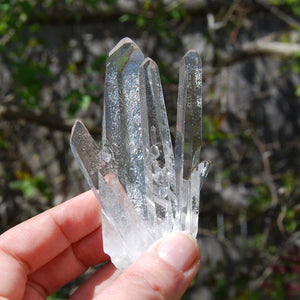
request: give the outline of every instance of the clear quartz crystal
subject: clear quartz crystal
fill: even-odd
[[[111,255],[112,262],[121,269],[126,269],[128,265],[135,261],[141,254],[141,249],[146,249],[154,240],[151,232],[146,223],[141,219],[125,192],[117,176],[111,168],[113,158],[108,156],[107,150],[101,151],[82,122],[77,121],[74,126],[72,131],[70,144],[73,153],[90,187],[94,193],[102,208],[102,222],[104,245],[104,251]]]
[[[105,90],[104,105],[105,117],[103,121],[103,145],[113,150],[115,162],[114,168],[118,176],[123,187],[140,215],[145,219],[147,215],[147,207],[145,199],[145,179],[144,164],[143,145],[141,121],[141,113],[139,93],[139,68],[144,59],[142,52],[130,39],[124,37],[111,51],[108,57],[106,67]]]
[[[171,138],[163,95],[158,68],[155,62],[147,57],[142,64],[139,71],[140,80],[139,84],[140,94],[140,100],[142,119],[142,127],[145,163],[146,185],[146,197],[149,208],[148,211],[148,217],[150,224],[156,228],[154,231],[159,237],[169,234],[172,230],[173,224],[173,220],[175,216],[177,203],[175,194],[175,182],[174,159]]]
[[[144,59],[143,54],[134,42],[128,38],[124,38],[110,51],[106,66],[105,93],[103,123],[102,150],[95,142],[81,121],[77,121],[73,128],[70,142],[72,151],[90,187],[93,191],[102,208],[102,221],[104,250],[118,269],[124,270],[131,264],[156,240],[178,230],[184,230],[197,237],[200,190],[209,171],[209,161],[199,162],[202,139],[202,73],[200,57],[194,50],[190,50],[183,58],[180,69],[175,155],[173,149],[158,68],[154,61],[149,58]]]
[[[203,171],[206,165],[199,165],[200,153],[202,141],[202,68],[200,56],[195,50],[190,50],[182,59],[180,66],[177,111],[176,137],[175,154],[176,186],[176,191],[178,199],[178,212],[176,225],[177,229],[189,231],[195,237],[198,230],[198,222],[200,190],[200,175]]]

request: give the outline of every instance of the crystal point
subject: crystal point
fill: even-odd
[[[146,249],[154,240],[149,230],[136,211],[127,196],[121,184],[116,175],[107,164],[102,157],[102,153],[97,145],[82,122],[77,121],[73,128],[71,136],[71,148],[74,155],[77,160],[86,179],[94,193],[102,208],[102,219],[105,224],[110,224],[109,229],[103,232],[104,244],[104,250],[110,254],[116,252],[116,245],[119,243],[117,247],[124,248],[122,251],[131,254],[125,260],[118,262],[114,262],[114,255],[111,256],[112,260],[120,269],[124,269],[139,257],[141,249]],[[95,188],[99,185],[99,191]],[[139,239],[135,238],[138,235]]]
[[[183,173],[183,179],[189,179],[192,171],[199,163],[202,140],[202,71],[201,60],[198,53],[191,49],[183,58],[181,62],[179,74],[179,83],[178,94],[177,113],[176,136],[175,157],[176,155],[176,168],[179,170],[177,174]]]
[[[141,216],[146,217],[146,205],[144,197],[145,191],[145,182],[144,165],[143,146],[141,122],[141,115],[139,93],[139,78],[138,71],[144,57],[139,48],[128,37],[120,41],[110,53],[108,58],[106,67],[105,90],[104,106],[105,116],[103,122],[103,145],[114,150],[115,168],[122,185],[129,197]]]
[[[200,195],[200,178],[199,167],[200,153],[202,142],[202,66],[199,54],[194,50],[189,50],[183,58],[180,65],[177,110],[175,156],[176,184],[176,191],[178,200],[177,221],[176,223],[177,229],[189,231],[192,235],[196,236],[198,229],[195,224],[198,226],[198,218]]]
[[[103,124],[102,149],[97,145],[81,121],[76,121],[72,130],[70,142],[72,151],[90,187],[93,191],[102,208],[102,222],[104,251],[110,255],[112,261],[118,269],[124,270],[132,263],[156,240],[178,230],[184,230],[195,236],[197,236],[200,195],[200,191],[208,173],[209,161],[199,162],[202,139],[202,73],[200,56],[192,49],[183,57],[180,68],[175,149],[174,154],[158,67],[154,61],[149,58],[144,59],[142,52],[130,38],[124,38],[110,51],[106,66]]]
[[[149,58],[146,58],[140,67],[139,74],[140,101],[141,105],[142,127],[144,146],[146,185],[146,198],[149,209],[148,215],[150,220],[152,220],[152,226],[157,227],[155,231],[161,236],[167,235],[172,230],[173,222],[176,212],[176,204],[174,192],[175,192],[175,183],[174,160],[172,144],[166,111],[160,77],[158,68],[155,62]]]

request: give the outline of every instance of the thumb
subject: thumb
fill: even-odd
[[[146,300],[155,299],[180,299],[199,269],[200,263],[200,250],[194,238],[183,232],[177,232],[164,239],[159,240],[153,245],[133,264],[124,272],[119,275],[116,280],[99,294],[97,295],[96,299]]]

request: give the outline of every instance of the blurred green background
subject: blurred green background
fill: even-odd
[[[198,240],[202,251],[202,268],[183,299],[300,299],[300,153],[300,6],[298,0],[188,0],[184,1],[84,0],[12,0],[0,0],[0,233],[22,221],[88,189],[81,173],[71,154],[68,142],[72,125],[77,117],[84,120],[94,137],[100,141],[105,62],[108,53],[121,38],[128,36],[136,42],[145,54],[155,60],[159,66],[172,135],[175,131],[178,72],[179,60],[192,47],[202,56],[204,89],[203,94],[203,142],[202,159],[212,159],[213,166],[202,191]],[[48,299],[67,299],[81,281],[92,273],[92,268],[84,277],[64,287]]]

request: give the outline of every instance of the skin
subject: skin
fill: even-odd
[[[8,299],[13,300],[22,299],[41,300],[52,294],[62,286],[81,275],[90,267],[109,260],[109,256],[103,252],[101,226],[101,209],[93,194],[89,191],[20,224],[4,233],[0,237],[0,300]],[[161,246],[166,244],[164,239],[158,241],[153,245],[133,264],[124,272],[120,272],[109,262],[91,277],[74,293],[70,299],[128,299],[132,300],[169,299],[180,299],[182,295],[198,271],[200,264],[200,251],[195,241],[189,235],[179,232],[174,235],[171,241],[173,251],[181,250],[181,246],[188,247],[184,254],[184,267],[180,256],[184,253],[177,254],[169,259],[169,252]]]

